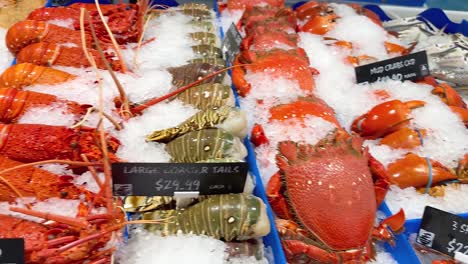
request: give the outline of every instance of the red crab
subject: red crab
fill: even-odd
[[[324,101],[312,95],[305,97],[300,97],[295,101],[287,104],[283,104],[272,107],[269,111],[270,115],[269,121],[277,120],[282,121],[292,119],[297,119],[302,122],[305,117],[309,116],[316,116],[334,124],[339,129],[341,126],[335,116],[333,109],[328,106]],[[261,125],[256,124],[252,130],[251,139],[255,146],[258,146],[265,143],[268,143],[268,139],[265,134]]]
[[[233,83],[241,96],[245,96],[250,92],[251,86],[245,79],[244,77],[247,70],[253,73],[263,72],[269,74],[275,78],[283,77],[298,82],[301,89],[307,94],[311,94],[315,86],[314,82],[313,75],[319,73],[314,69],[309,67],[309,62],[303,49],[298,48],[289,50],[273,49],[266,52],[258,51],[244,51],[238,54],[233,65],[248,64],[241,67],[235,67],[232,71]]]
[[[356,135],[349,136],[339,129],[314,146],[308,144],[289,141],[280,142],[278,148],[277,163],[280,170],[268,183],[267,194],[272,207],[277,215],[286,219],[277,221],[278,227],[289,263],[356,263],[369,259],[371,242],[373,238],[392,241],[393,236],[390,230],[396,231],[401,229],[404,223],[404,215],[403,211],[383,221],[378,227],[374,228],[377,206],[382,200],[388,186],[385,171],[382,165],[370,156],[366,149],[362,148],[362,138]]]

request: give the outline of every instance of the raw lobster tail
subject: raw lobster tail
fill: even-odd
[[[97,133],[94,129],[84,127],[73,129],[62,126],[54,126],[34,124],[0,124],[0,153],[14,160],[25,162],[30,162],[54,159],[63,159],[81,161],[80,154],[85,154],[90,161],[96,161],[102,158],[100,147],[96,145]],[[109,154],[110,160],[115,162],[119,160],[114,154],[121,143],[114,137],[108,136],[107,141],[109,148]]]
[[[53,84],[62,83],[74,79],[75,75],[70,74],[66,72],[58,70],[29,63],[20,63],[12,66],[5,70],[0,77],[0,87],[7,87],[20,89],[27,86],[35,84]]]
[[[54,65],[76,67],[91,67],[91,66],[81,47],[70,47],[62,46],[52,43],[41,42],[32,44],[22,49],[17,55],[17,63],[31,63],[43,66],[50,66]],[[96,50],[88,49],[88,53],[94,58],[97,67],[101,69],[106,69],[105,63],[101,58]],[[116,63],[110,58],[108,60],[109,63],[115,71],[119,71],[121,67],[119,63]],[[111,53],[110,57],[114,57]]]
[[[53,104],[61,104],[66,108],[68,113],[79,115],[85,114],[87,108],[92,107],[89,105],[81,105],[75,102],[62,100],[53,95],[29,91],[23,91],[13,88],[0,88],[0,122],[5,123],[14,123],[27,111],[31,108],[41,106],[50,106]]]

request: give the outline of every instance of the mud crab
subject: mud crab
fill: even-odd
[[[392,241],[393,237],[393,231],[398,231],[402,228],[404,221],[404,211],[384,220],[376,229],[374,225],[377,207],[385,195],[388,183],[384,168],[379,162],[371,157],[367,150],[362,148],[362,138],[354,134],[350,136],[342,130],[337,130],[314,146],[290,141],[280,142],[278,148],[277,162],[279,169],[279,173],[272,177],[267,188],[267,194],[271,205],[278,217],[283,218],[276,222],[288,260],[292,263],[353,263],[357,261],[368,260],[371,256],[371,243],[373,239]]]
[[[309,62],[303,49],[298,48],[289,50],[275,49],[270,50],[267,52],[246,50],[238,54],[234,62],[234,65],[248,64],[241,67],[235,67],[232,72],[233,82],[241,96],[245,96],[251,91],[251,84],[245,80],[245,75],[247,70],[253,73],[264,72],[269,74],[273,77],[284,77],[288,79],[297,81],[300,87],[306,94],[310,94],[313,90],[315,85],[314,83],[313,76],[319,72],[315,69],[309,67]]]

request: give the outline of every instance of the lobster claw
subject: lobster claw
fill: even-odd
[[[417,100],[402,102],[399,100],[392,100],[380,104],[374,107],[366,113],[357,118],[352,125],[352,130],[367,139],[375,139],[386,135],[398,130],[399,129],[406,126],[410,120],[409,115],[412,109],[424,106],[425,102]]]
[[[387,171],[391,183],[398,185],[400,188],[415,187],[422,187],[431,186],[440,182],[450,180],[456,180],[457,176],[452,171],[436,161],[431,160],[427,158],[423,158],[413,153],[409,153],[404,157],[397,160],[389,165]]]

